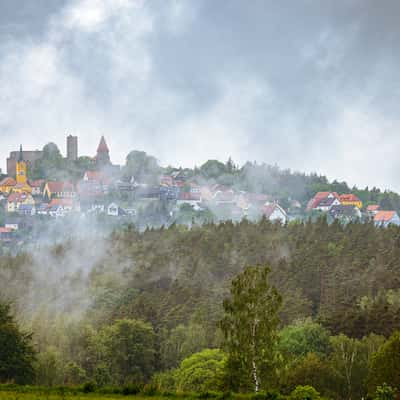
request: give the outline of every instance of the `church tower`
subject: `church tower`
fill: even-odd
[[[111,163],[109,154],[109,150],[104,138],[104,136],[102,136],[97,150],[96,161],[97,166],[102,166],[111,165]]]
[[[19,157],[18,160],[16,164],[16,180],[17,184],[27,184],[27,165],[23,158],[22,144],[20,147]]]

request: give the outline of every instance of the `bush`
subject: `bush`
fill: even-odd
[[[199,392],[198,397],[200,399],[208,399],[217,398],[219,397],[219,393],[217,392],[209,391]]]
[[[289,397],[290,400],[320,400],[321,398],[319,392],[314,388],[311,386],[308,385],[304,386],[297,386],[292,392]]]
[[[134,383],[130,384],[128,384],[123,387],[122,390],[122,394],[125,395],[136,395],[142,391],[144,389],[142,385]]]
[[[395,391],[390,386],[385,383],[381,386],[378,386],[376,392],[374,400],[394,400],[395,398]]]
[[[146,384],[141,391],[142,394],[146,396],[155,396],[158,392],[157,386],[156,386],[153,384]]]
[[[95,392],[96,388],[96,384],[93,382],[87,382],[83,385],[82,389],[83,393],[91,393]]]
[[[267,392],[262,391],[252,395],[251,398],[253,400],[280,400],[284,399],[284,395],[283,397],[278,391],[274,390],[268,390],[270,391],[265,391]]]

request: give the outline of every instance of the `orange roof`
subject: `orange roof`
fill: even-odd
[[[393,218],[396,213],[395,211],[378,211],[376,215],[374,217],[374,221],[378,222],[385,221],[389,221]]]
[[[14,186],[16,185],[16,181],[12,178],[11,177],[7,177],[5,178],[0,182],[0,186]]]
[[[65,192],[74,192],[75,190],[73,184],[69,182],[48,182],[47,184],[50,191],[50,192],[54,193]]]
[[[367,207],[367,211],[375,211],[379,210],[380,206],[381,205],[370,205],[368,206]]]
[[[339,199],[342,203],[343,201],[352,202],[359,202],[360,200],[356,195],[352,194],[343,194],[339,196]]]

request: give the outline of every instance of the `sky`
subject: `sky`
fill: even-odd
[[[70,134],[79,136],[79,154],[94,155],[101,135],[105,135],[114,163],[122,163],[130,150],[142,150],[158,158],[162,165],[191,166],[200,165],[208,159],[227,160],[230,156],[239,165],[248,160],[268,163],[295,170],[320,173],[361,187],[374,186],[400,191],[400,112],[400,24],[400,2],[396,0],[251,0],[17,0],[0,0],[0,165],[4,171],[7,154],[22,145],[27,150],[40,149],[49,141],[56,142],[65,155],[65,137]]]

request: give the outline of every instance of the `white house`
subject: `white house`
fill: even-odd
[[[116,217],[119,216],[119,207],[116,203],[112,203],[108,205],[107,210],[107,214],[108,216],[112,216]]]
[[[287,221],[287,214],[283,208],[277,203],[270,203],[266,202],[262,208],[262,212],[265,217],[271,221],[275,222],[276,221],[280,221],[284,225]]]

